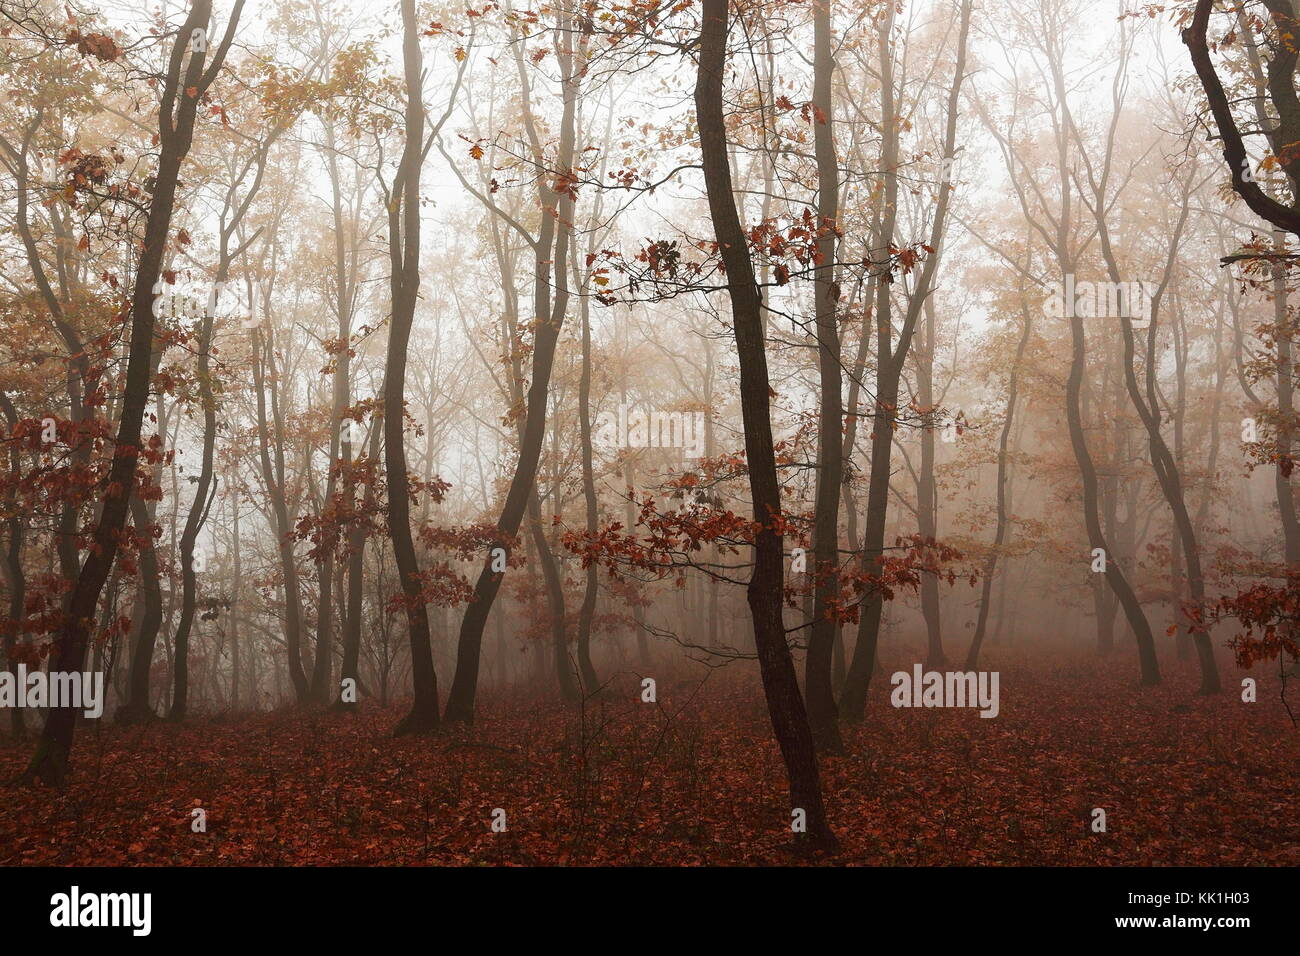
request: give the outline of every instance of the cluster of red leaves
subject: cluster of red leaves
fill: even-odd
[[[659,706],[640,703],[638,681],[626,674],[583,710],[489,699],[477,724],[422,738],[389,738],[402,709],[365,708],[357,715],[287,712],[241,719],[120,729],[106,723],[87,735],[67,789],[58,793],[11,787],[0,807],[0,864],[625,864],[682,865],[792,863],[784,767],[770,732],[756,673],[733,668],[708,680],[661,678]],[[1002,663],[1002,713],[988,721],[972,710],[893,710],[884,679],[876,683],[865,724],[845,727],[846,755],[821,761],[828,813],[843,846],[836,864],[1293,865],[1300,863],[1300,821],[1295,812],[1294,774],[1300,742],[1271,694],[1245,705],[1233,694],[1196,699],[1193,671],[1176,671],[1165,686],[1139,691],[1122,669],[1098,677],[1095,658],[1051,666]],[[31,746],[7,741],[0,746],[0,775],[9,780],[21,771]],[[191,808],[206,809],[208,833],[191,833]],[[1106,809],[1108,833],[1090,832],[1094,807]],[[507,832],[491,833],[491,810],[506,809]]]
[[[792,217],[789,225],[782,229],[782,221],[775,219],[767,219],[751,227],[747,233],[747,239],[753,254],[774,264],[774,276],[778,285],[788,284],[790,277],[790,262],[796,263],[802,268],[822,264],[822,256],[816,245],[820,238],[827,232],[840,233],[830,219],[818,224],[810,209],[805,208],[801,217]]]
[[[410,598],[402,591],[395,592],[387,603],[388,613],[395,613],[424,605],[433,605],[443,607],[451,607],[470,602],[474,596],[474,588],[467,578],[445,561],[436,561],[423,568],[414,576],[418,583],[418,591]]]
[[[677,587],[685,587],[687,568],[702,567],[694,556],[707,545],[717,548],[719,556],[739,554],[742,547],[753,544],[763,525],[726,508],[706,489],[699,495],[694,490],[701,485],[697,474],[689,473],[673,482],[683,503],[677,508],[661,509],[652,495],[642,499],[634,528],[628,530],[619,520],[605,523],[595,531],[567,529],[560,538],[563,548],[580,557],[583,568],[602,566],[614,580],[641,571],[662,579],[674,574]],[[925,573],[935,575],[953,584],[959,575],[954,565],[963,558],[960,551],[935,539],[916,534],[896,537],[893,548],[869,563],[840,565],[832,571],[839,575],[841,600],[830,602],[826,613],[842,623],[856,622],[858,605],[865,596],[880,593],[884,600],[892,600],[900,589],[917,590]],[[787,577],[784,593],[786,604],[792,607],[832,570],[813,568],[812,573]],[[778,515],[772,524],[792,546],[809,546],[808,538],[798,528],[812,525],[808,516]],[[974,573],[969,573],[972,586],[977,582]]]
[[[480,522],[460,527],[445,527],[427,523],[418,530],[418,538],[427,549],[454,554],[459,560],[480,562],[488,559],[492,548],[500,546],[505,547],[507,554],[506,562],[508,567],[523,567],[524,555],[520,537],[504,535],[493,523]]]
[[[1237,621],[1243,629],[1230,643],[1235,653],[1238,665],[1244,668],[1252,667],[1256,662],[1277,660],[1284,653],[1283,661],[1300,659],[1300,571],[1287,568],[1283,585],[1261,582],[1221,599],[1215,607],[1212,616],[1217,619],[1229,617]]]

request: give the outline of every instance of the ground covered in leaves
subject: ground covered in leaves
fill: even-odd
[[[109,725],[82,730],[70,783],[62,792],[7,785],[0,796],[0,864],[526,864],[789,864],[790,814],[781,766],[754,675],[733,667],[690,679],[660,680],[658,705],[640,703],[635,675],[614,679],[604,699],[573,708],[489,696],[475,726],[407,740],[388,737],[403,708],[368,708],[355,715],[298,711],[124,729]],[[1062,665],[1002,664],[1000,716],[982,720],[977,711],[892,709],[887,674],[876,676],[867,721],[845,728],[846,754],[822,761],[829,815],[843,847],[833,862],[863,864],[1162,864],[1300,865],[1300,736],[1276,698],[1277,678],[1260,669],[1260,702],[1240,701],[1240,672],[1225,667],[1226,691],[1216,699],[1197,698],[1195,673],[1168,667],[1164,686],[1139,690],[1135,674],[1096,675],[1097,661],[1081,659]],[[0,741],[0,780],[14,779],[30,754],[30,741]],[[207,833],[191,832],[192,808],[206,810]],[[1092,809],[1106,810],[1107,833],[1091,832]],[[495,808],[505,810],[506,832],[491,832]]]

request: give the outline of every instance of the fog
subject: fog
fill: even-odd
[[[79,863],[135,845],[130,863],[638,863],[1295,864],[1293,679],[1300,555],[1295,489],[1294,246],[1300,219],[1289,4],[1134,6],[1066,0],[484,4],[289,2],[82,3],[0,0],[0,466],[1,770],[21,794],[49,786],[106,800],[102,826],[75,847],[56,840],[62,805],[21,796],[4,814],[12,862]],[[223,811],[221,845],[187,841],[191,809],[235,798],[253,759],[291,782],[276,825],[302,842],[270,847],[236,807]],[[1178,816],[1218,784],[1241,788],[1228,837]],[[141,838],[135,801],[173,806],[183,837]],[[423,844],[407,841],[394,795],[424,807]],[[944,791],[953,778],[1007,775],[1011,806],[992,788]],[[1164,767],[1157,779],[1132,777],[1128,764]],[[174,763],[177,783],[139,780]]]

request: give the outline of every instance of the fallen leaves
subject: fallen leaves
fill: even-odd
[[[550,702],[488,701],[474,728],[453,727],[424,738],[387,737],[403,708],[366,708],[357,714],[285,711],[242,718],[122,729],[106,724],[90,733],[65,791],[9,788],[0,813],[0,863],[249,865],[522,864],[758,865],[789,862],[790,818],[783,765],[771,735],[756,675],[732,667],[699,689],[699,680],[663,675],[659,707],[639,703],[636,681],[618,677],[607,696],[578,712]],[[1300,825],[1294,781],[1300,743],[1275,698],[1262,691],[1259,704],[1243,704],[1234,693],[1198,699],[1194,670],[1178,671],[1161,687],[1139,690],[1126,670],[1098,676],[1093,658],[1063,664],[1002,664],[1003,714],[993,721],[964,710],[895,710],[887,705],[888,681],[878,678],[865,723],[844,726],[846,754],[821,761],[827,811],[844,847],[834,863],[930,865],[1300,864]],[[6,740],[0,747],[0,774],[13,779],[30,754],[30,744]],[[188,810],[197,805],[208,810],[208,833],[191,833]],[[1105,808],[1110,832],[1094,835],[1087,827],[1092,807]],[[508,815],[508,831],[491,833],[491,811],[500,806]]]

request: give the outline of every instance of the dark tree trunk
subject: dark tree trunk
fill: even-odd
[[[759,291],[734,198],[728,158],[723,92],[728,26],[728,0],[703,0],[695,100],[703,169],[711,219],[726,271],[740,371],[740,396],[754,520],[761,526],[755,537],[754,568],[747,591],[764,691],[774,730],[788,772],[792,808],[804,810],[807,831],[797,835],[797,841],[812,848],[830,850],[837,846],[823,807],[816,752],[782,618],[784,565],[780,486],[776,469],[769,408],[770,392]]]
[[[21,450],[17,441],[11,440],[9,449],[10,485],[9,499],[6,503],[9,516],[6,522],[8,533],[5,564],[9,590],[9,605],[7,619],[3,624],[4,667],[12,666],[16,647],[24,632],[26,578],[22,563],[22,551],[25,527],[24,519],[17,506],[17,489],[21,471]],[[16,410],[9,397],[0,391],[0,410],[4,415],[11,439],[18,420]],[[11,711],[11,731],[19,738],[26,733],[22,707],[13,707]]]
[[[335,705],[336,709],[353,710],[356,706],[355,702],[344,701],[342,697],[343,682],[349,679],[356,681],[359,688],[359,660],[364,600],[364,561],[367,536],[364,526],[354,526],[349,530],[348,541],[347,598],[343,643],[343,653],[340,677],[340,695]],[[354,462],[350,442],[344,444],[344,457],[347,461],[346,494],[349,501],[353,501],[355,495]],[[374,422],[370,433],[368,457],[372,462],[378,459],[381,431],[379,422]],[[375,497],[373,483],[367,482],[363,495],[363,514],[371,514]],[[385,390],[381,387],[381,397]]]
[[[162,622],[163,614],[160,574],[151,520],[146,504],[137,497],[132,502],[133,519],[137,535],[142,537],[139,560],[143,601],[143,612],[135,639],[130,651],[129,681],[127,701],[115,717],[124,724],[150,720],[155,716],[150,698],[150,675],[157,638]]]
[[[420,209],[420,178],[424,132],[424,113],[422,99],[422,62],[414,0],[402,0],[403,48],[407,100],[405,115],[405,145],[389,211],[392,308],[385,374],[384,435],[389,531],[405,604],[411,660],[414,699],[410,713],[397,726],[395,734],[421,732],[438,726],[439,706],[427,609],[410,527],[410,491],[404,440],[405,380],[409,340],[419,293]]]
[[[131,300],[130,348],[114,455],[91,548],[81,566],[69,602],[67,619],[58,632],[50,664],[51,671],[81,671],[98,600],[114,563],[135,485],[142,424],[149,397],[154,335],[153,290],[160,276],[181,166],[191,146],[197,105],[217,74],[234,35],[244,2],[236,0],[224,37],[205,73],[202,52],[187,52],[193,30],[207,28],[211,13],[211,0],[195,0],[173,44],[159,115],[160,158]],[[60,786],[67,775],[77,711],[71,706],[52,708],[25,777]],[[199,95],[187,94],[192,87]]]

